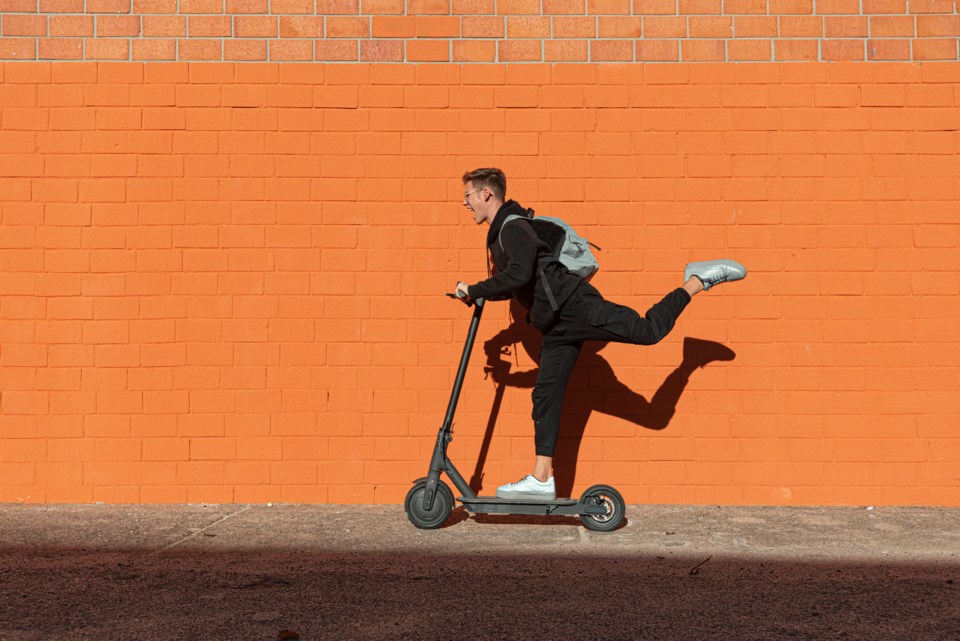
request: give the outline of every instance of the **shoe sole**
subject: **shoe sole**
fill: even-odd
[[[556,493],[542,493],[524,492],[504,491],[502,492],[498,490],[496,493],[496,497],[500,499],[521,500],[556,500]]]

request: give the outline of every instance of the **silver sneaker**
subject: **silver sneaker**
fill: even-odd
[[[684,282],[695,276],[701,280],[705,290],[709,290],[715,285],[725,282],[741,280],[745,278],[747,274],[746,268],[738,262],[730,259],[721,259],[708,261],[687,263],[684,273]]]
[[[497,498],[504,499],[531,499],[552,500],[556,498],[554,478],[552,476],[547,482],[541,482],[532,475],[528,475],[516,482],[507,484],[499,487],[496,492]]]

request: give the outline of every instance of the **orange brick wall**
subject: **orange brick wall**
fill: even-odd
[[[505,62],[900,61],[957,60],[960,19],[955,0],[569,0],[250,0],[0,0],[0,60],[220,61],[473,62]]]
[[[585,356],[571,392],[566,435],[585,430],[573,468],[569,438],[558,466],[576,494],[594,481],[616,484],[629,502],[756,504],[960,504],[960,65],[946,63],[447,65],[338,65],[7,62],[0,72],[0,502],[400,502],[412,479],[425,473],[470,312],[442,296],[458,278],[477,280],[484,274],[483,237],[459,205],[463,170],[500,164],[510,176],[510,195],[544,214],[562,214],[603,248],[597,284],[613,300],[642,308],[679,283],[687,260],[731,255],[749,265],[749,279],[698,296],[668,339],[655,347],[610,346]],[[528,471],[533,453],[528,378],[534,360],[512,334],[506,304],[488,308],[466,383],[451,451],[466,477],[471,477],[493,409],[499,417],[485,462],[485,492]],[[737,357],[694,372],[664,429],[644,408],[682,359],[684,336],[724,343]],[[486,375],[484,345],[497,335],[512,376],[499,397],[495,378]]]

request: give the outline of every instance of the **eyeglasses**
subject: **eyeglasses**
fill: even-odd
[[[466,200],[470,194],[472,194],[482,190],[485,188],[479,188],[468,192],[464,192],[464,200]]]

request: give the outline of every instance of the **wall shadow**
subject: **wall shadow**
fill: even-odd
[[[723,344],[686,336],[683,342],[683,357],[676,367],[664,380],[650,399],[626,386],[618,379],[612,367],[599,353],[608,343],[591,341],[584,344],[566,393],[560,434],[554,460],[558,496],[569,496],[576,481],[576,464],[585,430],[592,414],[598,412],[620,418],[650,430],[662,430],[667,428],[675,414],[677,405],[693,372],[711,362],[733,360],[737,354]],[[510,301],[512,323],[484,343],[486,362],[484,370],[497,385],[475,470],[470,479],[471,488],[479,494],[483,488],[483,470],[506,386],[532,390],[536,381],[538,369],[515,371],[514,352],[519,346],[538,363],[542,336],[524,320],[526,312],[517,302]],[[532,418],[529,435],[533,438]]]

